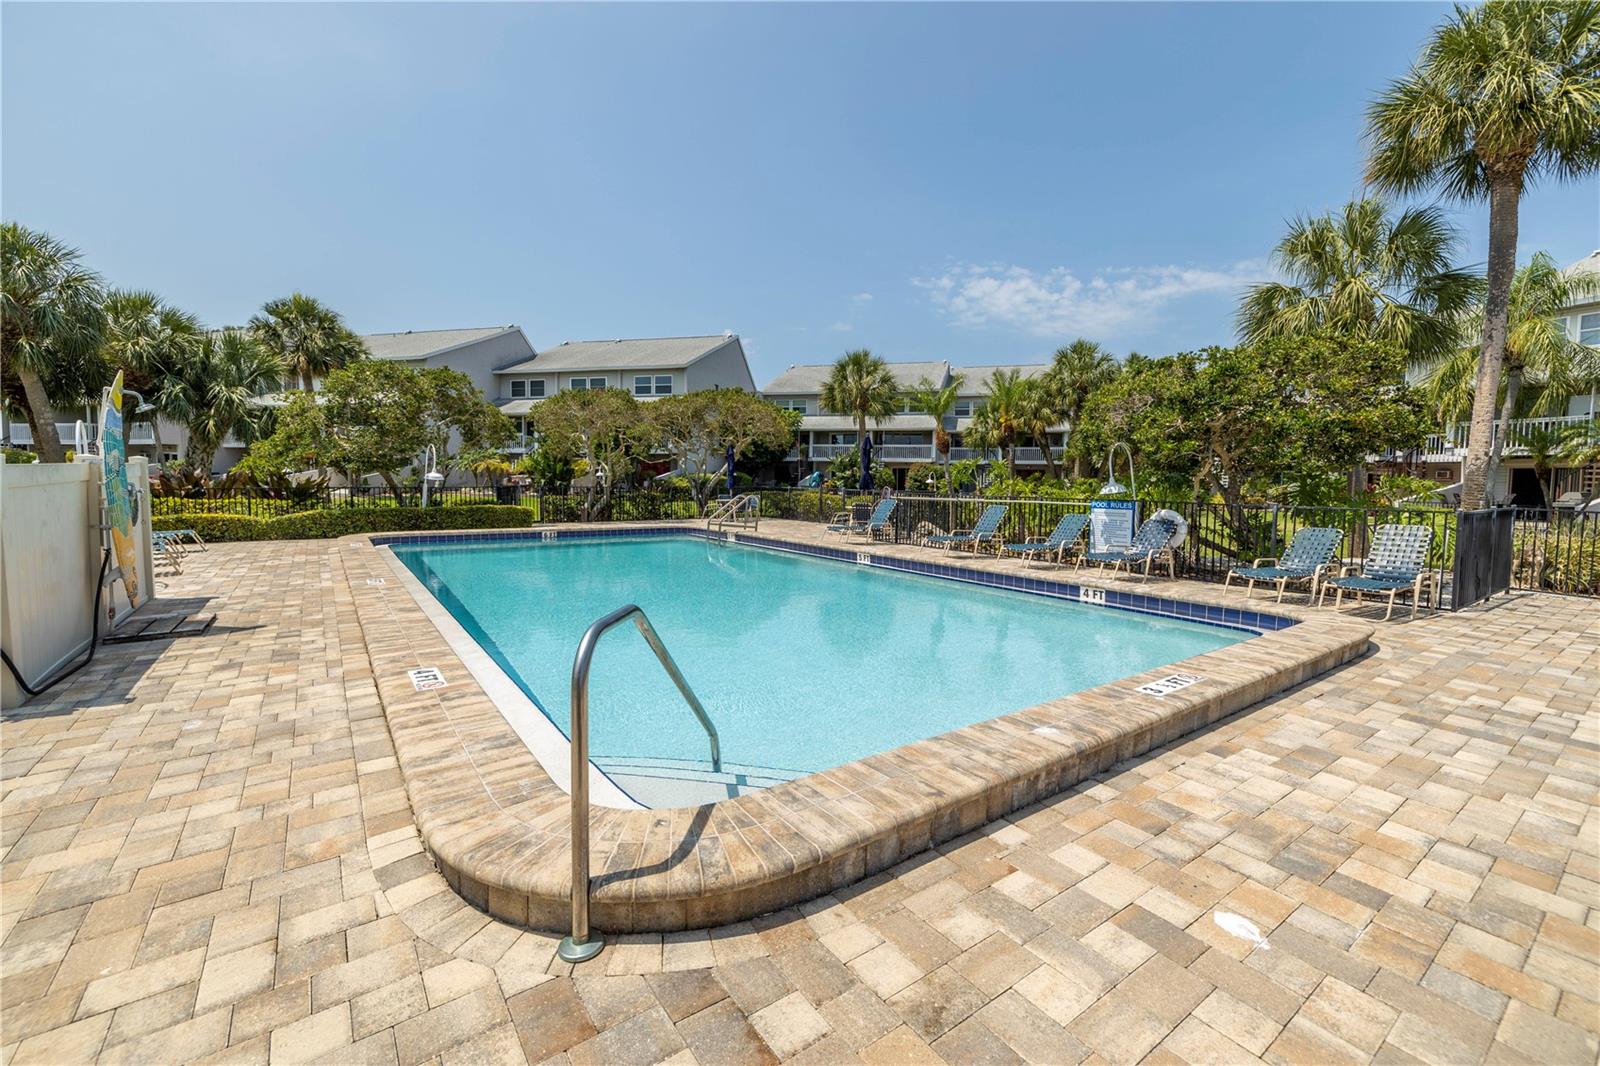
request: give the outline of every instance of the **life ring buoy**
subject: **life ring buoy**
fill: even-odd
[[[1152,517],[1158,519],[1164,519],[1170,522],[1175,526],[1175,530],[1166,547],[1170,549],[1175,549],[1179,547],[1185,542],[1189,528],[1187,520],[1179,513],[1170,509],[1160,509]]]

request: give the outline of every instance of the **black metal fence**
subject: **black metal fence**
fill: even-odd
[[[1600,514],[1569,511],[1517,510],[1510,531],[1510,587],[1521,590],[1548,591],[1600,597]]]

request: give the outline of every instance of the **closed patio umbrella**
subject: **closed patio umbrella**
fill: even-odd
[[[871,470],[871,460],[874,447],[871,436],[867,435],[863,439],[860,451],[861,467],[859,489],[864,492],[873,490],[874,486]]]

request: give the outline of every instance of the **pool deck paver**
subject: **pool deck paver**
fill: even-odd
[[[462,901],[427,861],[402,781],[338,549],[326,542],[218,545],[160,591],[207,599],[219,622],[204,638],[102,648],[89,668],[0,727],[0,1062],[679,1062],[1306,1062],[1363,1061],[1596,1063],[1600,1052],[1600,612],[1593,600],[1515,595],[1478,610],[1377,627],[1373,654],[832,895],[714,930],[623,936],[577,970],[554,959],[555,937],[503,925]]]

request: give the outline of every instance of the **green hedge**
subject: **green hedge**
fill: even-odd
[[[181,512],[151,518],[155,530],[193,529],[208,541],[236,541],[334,538],[356,533],[472,529],[526,528],[533,524],[535,514],[528,508],[487,504],[433,509],[340,508],[314,510],[273,517]]]

